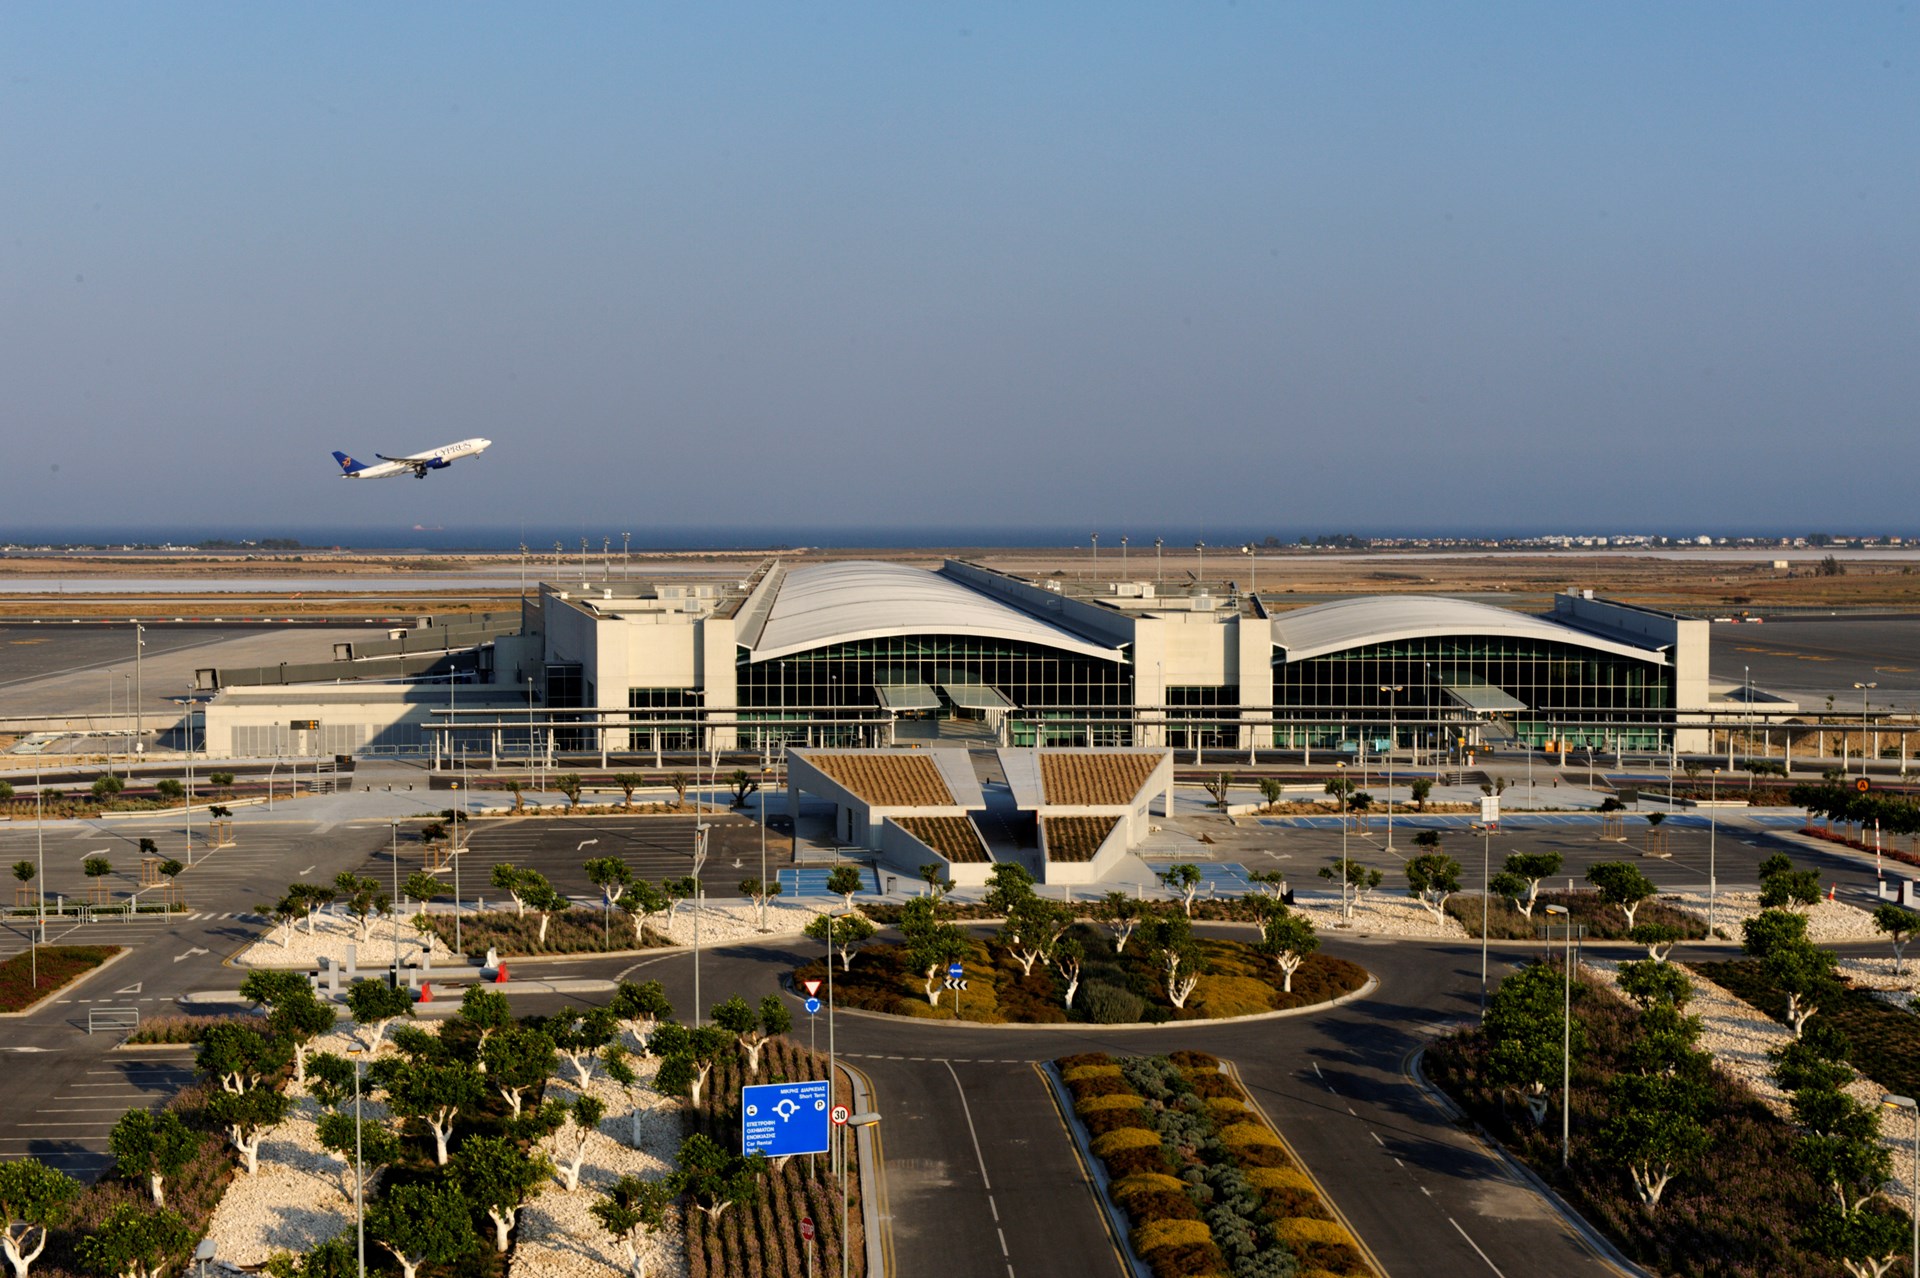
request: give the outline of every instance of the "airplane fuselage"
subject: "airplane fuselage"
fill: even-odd
[[[342,471],[342,479],[377,479],[410,474],[417,478],[424,478],[429,471],[446,468],[455,460],[478,455],[491,445],[491,440],[475,437],[413,455],[399,456],[377,454],[378,464],[363,464],[338,451],[333,454]]]

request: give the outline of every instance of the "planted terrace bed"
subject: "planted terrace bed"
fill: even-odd
[[[1744,1084],[1715,1069],[1706,1076],[1711,1095],[1700,1120],[1707,1136],[1706,1153],[1668,1188],[1655,1212],[1643,1208],[1624,1169],[1604,1158],[1598,1134],[1614,1115],[1606,1084],[1615,1075],[1638,1071],[1629,1049],[1636,1034],[1637,1011],[1604,987],[1577,977],[1574,986],[1573,1014],[1584,1029],[1586,1046],[1573,1060],[1570,1169],[1562,1167],[1557,1103],[1546,1124],[1536,1126],[1522,1101],[1489,1081],[1488,1042],[1476,1027],[1441,1039],[1425,1053],[1428,1076],[1632,1259],[1659,1273],[1687,1278],[1842,1278],[1842,1268],[1803,1245],[1831,1194],[1795,1158],[1799,1134]]]
[[[1048,860],[1066,863],[1089,862],[1118,824],[1120,818],[1111,816],[1043,817],[1043,824]]]
[[[1549,920],[1544,906],[1550,903],[1567,907],[1572,923],[1584,927],[1589,940],[1625,940],[1629,930],[1620,906],[1604,903],[1594,891],[1554,892],[1541,891],[1529,919],[1518,910],[1508,898],[1496,897],[1487,921],[1489,938],[1500,940],[1538,940]],[[1693,912],[1654,898],[1643,903],[1635,913],[1635,924],[1660,924],[1678,928],[1684,940],[1703,940],[1706,936],[1705,920]],[[1481,898],[1478,893],[1457,893],[1446,902],[1446,913],[1462,924],[1471,937],[1478,938],[1481,927]]]
[[[20,1011],[81,978],[122,951],[120,946],[39,946],[37,953],[37,984],[34,978],[34,960],[28,952],[17,954],[0,963],[0,1012]]]
[[[1104,1162],[1110,1197],[1128,1219],[1130,1246],[1157,1278],[1237,1273],[1327,1275],[1336,1278],[1374,1278],[1378,1271],[1276,1132],[1249,1106],[1244,1092],[1211,1055],[1182,1051],[1163,1057],[1114,1058],[1100,1053],[1069,1056],[1055,1062],[1095,1156]]]
[[[1174,1008],[1167,997],[1159,962],[1137,937],[1116,954],[1110,933],[1079,924],[1069,933],[1084,946],[1085,959],[1073,1007],[1065,1006],[1065,982],[1056,966],[1036,964],[1028,974],[1004,946],[970,935],[964,965],[968,986],[955,1009],[955,994],[935,982],[939,1003],[929,1004],[923,968],[912,967],[903,945],[872,945],[857,951],[850,972],[834,968],[834,998],[840,1005],[917,1018],[993,1023],[1145,1023],[1237,1017],[1322,1003],[1363,988],[1369,973],[1357,964],[1316,951],[1294,974],[1292,992],[1282,990],[1283,978],[1273,962],[1242,941],[1196,937],[1207,970],[1183,1008]],[[825,963],[816,961],[797,970],[795,980],[826,979]]]
[[[809,1274],[837,1274],[842,1251],[840,1183],[826,1155],[793,1157],[779,1161],[761,1183],[759,1200],[751,1206],[728,1208],[715,1224],[700,1210],[684,1210],[688,1278],[733,1278],[737,1275],[756,1275],[760,1278],[808,1278]],[[725,1149],[741,1149],[740,1093],[743,1085],[826,1079],[828,1059],[783,1036],[772,1040],[762,1053],[758,1076],[746,1074],[744,1058],[736,1054],[717,1064],[699,1105],[691,1114],[691,1131],[708,1136]],[[867,1272],[860,1183],[851,1142],[847,1250],[851,1274],[863,1278]],[[814,1263],[810,1270],[800,1237],[800,1219],[811,1216],[817,1229]],[[855,1109],[850,1087],[836,1079],[834,1102]]]
[[[467,956],[478,962],[491,948],[502,956],[617,952],[667,946],[674,943],[650,926],[646,930],[644,943],[635,939],[630,916],[618,909],[605,918],[601,910],[573,909],[553,915],[544,942],[539,939],[541,921],[532,911],[523,916],[507,911],[461,915],[460,940]],[[455,940],[454,920],[451,914],[427,915],[436,938],[451,951]]]
[[[1920,1016],[1883,1000],[1866,987],[1847,985],[1835,1000],[1821,1003],[1815,1018],[1841,1030],[1848,1039],[1853,1067],[1886,1091],[1911,1097],[1920,1086]],[[1785,1022],[1785,999],[1767,980],[1758,961],[1744,960],[1693,963],[1686,965],[1776,1021]]]

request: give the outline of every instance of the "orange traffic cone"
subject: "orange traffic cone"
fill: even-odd
[[[496,970],[496,974],[494,979],[494,983],[507,983],[508,979],[508,969],[503,962]]]
[[[1836,900],[1837,883],[1830,884],[1828,899],[1831,902]]]
[[[422,982],[416,1002],[422,1003],[429,1003],[434,1001],[431,990],[430,983]]]

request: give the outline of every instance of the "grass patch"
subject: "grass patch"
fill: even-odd
[[[1822,1006],[1814,1018],[1842,1030],[1851,1044],[1851,1062],[1858,1071],[1888,1093],[1911,1096],[1920,1084],[1920,1016],[1885,1002],[1864,988],[1848,986],[1835,1001]],[[1766,1015],[1784,1023],[1785,999],[1768,983],[1757,960],[1739,960],[1688,964],[1695,972],[1723,987]]]
[[[629,915],[619,911],[603,921],[602,911],[575,909],[552,916],[544,943],[539,940],[540,920],[534,913],[521,916],[509,911],[461,915],[460,937],[466,956],[478,962],[493,948],[502,958],[557,954],[601,953],[660,947],[672,944],[667,938],[648,927],[644,944],[636,943]],[[451,951],[455,944],[453,916],[436,914],[429,916],[435,936]]]
[[[1573,922],[1586,928],[1586,936],[1592,940],[1625,940],[1628,932],[1624,915],[1619,906],[1606,904],[1594,892],[1541,892],[1529,920],[1506,898],[1496,897],[1487,921],[1489,939],[1503,940],[1537,940],[1541,935],[1541,928],[1549,921],[1543,906],[1550,903],[1567,907]],[[1676,927],[1687,940],[1703,940],[1707,936],[1705,921],[1695,914],[1652,898],[1641,905],[1634,916],[1637,924],[1655,923]],[[1481,896],[1460,893],[1447,900],[1446,913],[1462,924],[1470,936],[1479,937],[1481,926]]]
[[[928,1003],[923,971],[909,968],[904,946],[875,944],[858,951],[851,971],[834,970],[834,997],[841,1005],[922,1019],[1031,1024],[1158,1022],[1234,1017],[1317,1004],[1361,988],[1369,977],[1365,969],[1346,960],[1315,952],[1294,975],[1292,992],[1281,990],[1281,975],[1269,960],[1242,941],[1198,938],[1207,970],[1184,1008],[1174,1009],[1167,998],[1158,962],[1137,938],[1119,955],[1106,932],[1080,924],[1072,932],[1086,950],[1080,986],[1072,1009],[1064,1004],[1065,983],[1055,967],[1036,964],[1028,974],[1003,946],[971,935],[964,963],[968,985],[955,1009],[955,992],[939,988],[939,1004]],[[796,980],[827,979],[824,961],[814,961],[795,972]]]
[[[40,946],[37,959],[37,985],[34,980],[33,961],[29,953],[20,953],[0,963],[0,1012],[19,1011],[78,979],[122,951],[120,946]]]

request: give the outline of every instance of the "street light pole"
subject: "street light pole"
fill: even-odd
[[[361,1127],[362,1121],[360,1080],[363,1049],[356,1047],[347,1049],[354,1068],[355,1108],[355,1205],[358,1278],[366,1278],[363,1190],[364,1170],[361,1137]]]
[[[135,703],[135,740],[136,750],[144,744],[144,712],[142,670],[142,651],[144,647],[144,627],[136,623],[136,634]]]
[[[849,1143],[857,1128],[871,1126],[879,1122],[881,1117],[877,1112],[869,1111],[850,1115],[842,1130],[840,1141],[841,1155],[842,1216],[841,1229],[843,1247],[842,1278],[850,1278],[850,1239],[848,1234],[849,1216],[848,1175]]]
[[[1345,761],[1336,761],[1337,803],[1340,811],[1341,831],[1341,899],[1343,919],[1351,919],[1351,908],[1348,901],[1349,892],[1348,833],[1348,801],[1344,773]]]
[[[1914,1118],[1914,1145],[1915,1171],[1910,1176],[1913,1195],[1912,1217],[1913,1225],[1912,1259],[1910,1272],[1913,1278],[1920,1278],[1920,1105],[1914,1098],[1898,1095],[1888,1094],[1883,1096],[1882,1106],[1910,1111]]]
[[[1852,686],[1863,693],[1862,700],[1862,742],[1860,751],[1861,775],[1866,776],[1868,749],[1867,737],[1868,729],[1868,703],[1867,690],[1877,689],[1877,682],[1855,682]]]
[[[759,838],[760,844],[760,881],[764,902],[767,893],[766,836],[767,768],[763,765],[761,770]],[[765,907],[763,903],[759,931],[765,933],[770,931],[766,924]],[[829,954],[829,965],[832,958]]]
[[[390,911],[392,922],[391,934],[392,958],[392,977],[394,988],[400,987],[399,899],[397,834],[399,821],[395,819],[390,821],[392,875],[393,891]]]
[[[700,985],[700,917],[702,912],[701,903],[701,874],[707,855],[709,828],[704,822],[704,813],[695,830],[695,844],[693,853],[694,903],[694,1009],[696,1029],[702,1024]]]
[[[1572,924],[1568,910],[1563,906],[1549,904],[1545,907],[1549,916],[1559,915],[1566,918],[1566,945],[1563,966],[1565,970],[1565,998],[1563,1010],[1563,1091],[1562,1114],[1562,1165],[1564,1169],[1570,1164],[1570,1089],[1571,957]]]
[[[1483,820],[1482,824],[1483,842],[1482,950],[1482,962],[1480,1000],[1480,1017],[1484,1023],[1488,989],[1488,918],[1491,900],[1490,877],[1490,825]]]
[[[1709,903],[1707,940],[1711,941],[1715,934],[1715,908],[1717,893],[1717,779],[1720,769],[1715,767],[1710,778],[1710,801],[1709,806],[1710,828],[1709,859]]]
[[[1164,583],[1162,567],[1162,549],[1164,545],[1163,537],[1156,536],[1154,543],[1156,554],[1156,588],[1162,588]]]
[[[1404,689],[1404,685],[1380,685],[1380,691],[1388,695],[1389,721],[1389,737],[1386,761],[1386,785],[1387,835],[1384,851],[1391,853],[1396,851],[1393,844],[1393,827],[1394,801],[1392,793],[1393,783],[1393,753],[1396,746],[1395,696]]]

